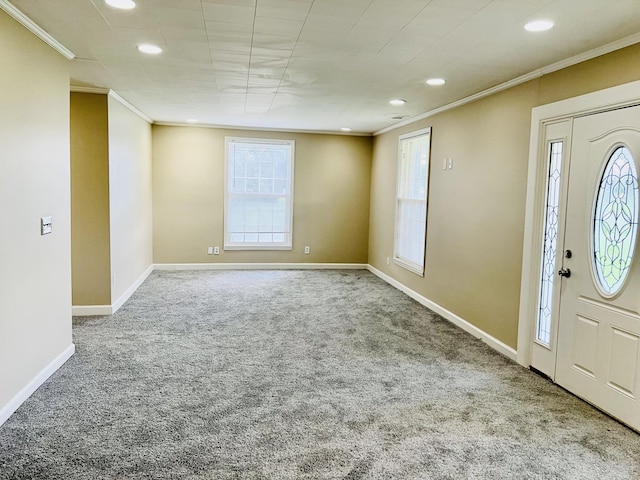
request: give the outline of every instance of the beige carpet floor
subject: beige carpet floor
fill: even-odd
[[[575,479],[640,479],[640,436],[556,386],[517,365],[365,271],[257,271],[195,272],[154,272],[114,317],[90,317],[74,319],[74,340],[78,352],[0,428],[0,479]]]

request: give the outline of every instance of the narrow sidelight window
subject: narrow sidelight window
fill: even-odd
[[[546,203],[544,231],[543,253],[539,305],[536,329],[536,340],[545,346],[549,347],[551,342],[551,332],[553,308],[553,296],[557,247],[559,211],[563,149],[563,141],[559,141],[550,143],[549,154],[549,166],[547,182]]]
[[[428,181],[431,129],[423,130],[401,136],[399,142],[395,230],[394,262],[399,265],[419,275],[424,276],[425,262],[426,229],[427,211]]]

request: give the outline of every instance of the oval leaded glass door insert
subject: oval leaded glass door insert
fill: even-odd
[[[634,254],[638,225],[638,179],[634,160],[628,148],[620,145],[611,155],[604,169],[597,194],[593,222],[593,255],[595,276],[601,293],[608,297],[616,295],[621,289],[628,275]]]

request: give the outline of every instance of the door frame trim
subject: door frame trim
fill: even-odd
[[[519,315],[518,327],[517,362],[528,368],[531,363],[531,353],[538,306],[538,299],[540,280],[540,266],[542,259],[546,176],[545,139],[545,125],[560,121],[640,104],[640,80],[536,107],[532,109],[526,201]],[[571,137],[566,141],[571,144]]]

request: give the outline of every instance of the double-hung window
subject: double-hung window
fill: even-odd
[[[425,261],[428,180],[429,165],[431,128],[400,136],[399,141],[399,149],[396,204],[394,255],[394,262],[419,275],[424,275]]]
[[[224,238],[224,248],[228,250],[290,250],[292,246],[294,140],[257,139],[237,137],[225,137],[226,159]]]

